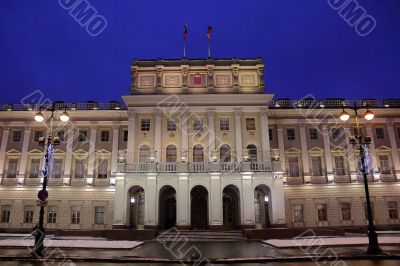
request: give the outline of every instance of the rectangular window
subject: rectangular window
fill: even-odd
[[[202,131],[203,129],[203,123],[202,119],[199,118],[195,118],[193,122],[193,130],[196,131]]]
[[[1,210],[1,222],[4,223],[9,223],[10,219],[11,210],[11,206],[9,205],[2,205]]]
[[[60,142],[64,142],[65,140],[65,131],[59,131],[57,134],[57,135],[59,138]]]
[[[269,135],[269,139],[270,141],[273,140],[273,134],[272,136],[273,132],[271,128],[268,129]]]
[[[332,128],[331,131],[332,138],[334,141],[338,141],[340,137],[340,128]]]
[[[298,158],[296,157],[290,157],[288,158],[289,164],[289,175],[292,177],[298,177],[299,175],[299,167]]]
[[[256,130],[255,119],[256,118],[246,118],[246,129],[249,130]]]
[[[62,159],[54,159],[53,162],[52,176],[50,177],[55,178],[61,178],[63,173],[62,172]]]
[[[313,176],[322,176],[322,169],[321,156],[312,156],[312,172]]]
[[[31,167],[29,175],[30,178],[38,178],[39,176],[40,168],[39,170],[40,166],[40,159],[32,159],[31,162]]]
[[[168,119],[167,122],[167,131],[176,131],[177,125],[176,127],[176,123],[174,119]]]
[[[15,130],[13,131],[12,140],[14,142],[19,142],[21,141],[22,131],[20,130]]]
[[[364,203],[365,219],[368,220],[367,204],[365,201]],[[371,207],[372,217],[374,217],[374,205],[372,201],[371,203]]]
[[[15,178],[17,174],[18,163],[18,159],[10,159],[8,165],[7,174],[7,178]]]
[[[105,207],[101,206],[96,206],[95,209],[95,224],[104,224],[105,211]]]
[[[387,202],[388,210],[389,219],[398,219],[398,215],[397,202],[395,201],[389,201]]]
[[[391,172],[389,161],[389,159],[388,155],[379,155],[380,168],[380,172],[383,174],[390,174]]]
[[[220,118],[220,130],[222,131],[226,131],[230,130],[229,119],[230,118]]]
[[[85,176],[85,161],[83,160],[78,160],[77,158],[75,168],[75,178],[84,178]]]
[[[377,139],[384,139],[384,129],[382,128],[375,128],[376,134]]]
[[[123,133],[123,141],[126,142],[128,141],[128,130],[124,130]]]
[[[295,129],[291,128],[288,128],[287,131],[287,140],[295,140]]]
[[[78,140],[79,142],[83,142],[87,141],[87,139],[88,131],[86,130],[79,130]]]
[[[101,142],[107,142],[109,141],[110,133],[108,130],[101,130],[101,134],[100,138]]]
[[[334,156],[335,168],[335,174],[338,175],[345,175],[344,159],[343,156]]]
[[[57,211],[55,206],[49,206],[48,208],[47,223],[51,224],[55,224],[57,221]]]
[[[315,128],[310,128],[309,131],[310,139],[313,140],[318,140],[318,130]]]
[[[346,202],[342,202],[344,203],[341,203],[341,213],[342,219],[343,221],[347,221],[351,220],[351,204]]]
[[[293,207],[293,214],[294,222],[303,222],[303,204],[294,204]]]
[[[74,224],[79,224],[80,222],[80,207],[74,206],[71,209],[71,223]]]
[[[27,205],[29,206],[25,206],[24,211],[24,223],[31,223],[33,222],[33,218],[34,206],[32,205]]]
[[[44,133],[43,130],[35,130],[34,135],[34,141],[37,142],[39,141],[39,138],[43,137]]]
[[[98,168],[98,178],[107,178],[108,174],[108,159],[99,159]]]
[[[141,120],[141,131],[150,131],[150,118],[144,118],[142,119]]]
[[[317,204],[318,220],[318,221],[322,222],[320,221],[326,221],[328,220],[327,213],[327,204]]]

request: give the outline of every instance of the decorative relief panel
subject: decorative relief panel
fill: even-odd
[[[227,86],[232,86],[232,75],[229,73],[217,73],[214,75],[215,77],[214,83],[216,87]]]
[[[189,87],[206,87],[207,85],[207,77],[206,73],[192,73],[194,74],[189,74]]]
[[[166,87],[181,87],[182,85],[182,77],[180,73],[165,73],[163,76],[163,86]]]
[[[140,74],[138,78],[138,87],[141,88],[153,88],[155,87],[155,83],[156,77],[154,74]]]
[[[243,86],[256,86],[258,85],[257,74],[257,73],[253,72],[255,73],[240,73],[240,85]]]

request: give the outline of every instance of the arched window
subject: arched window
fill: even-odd
[[[247,146],[249,157],[249,161],[253,162],[257,162],[258,161],[257,154],[257,148],[254,144],[250,144]]]
[[[220,162],[231,162],[231,150],[229,145],[225,144],[220,147]]]
[[[148,160],[150,153],[150,147],[147,145],[143,145],[140,147],[139,154],[139,163],[144,163],[148,162]]]
[[[203,148],[202,146],[198,144],[193,147],[193,162],[204,162],[204,153]]]
[[[166,162],[169,163],[173,163],[177,161],[177,151],[176,146],[172,145],[168,145],[170,146],[167,146],[166,151]]]

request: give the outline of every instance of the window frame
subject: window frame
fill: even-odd
[[[105,223],[105,215],[106,211],[105,210],[105,206],[95,206],[94,215],[94,224],[99,225],[104,225]],[[102,212],[97,211],[100,209],[102,209]],[[100,221],[97,219],[100,218]],[[100,216],[100,217],[98,216],[99,214]]]
[[[256,130],[256,119],[253,117],[247,117],[246,119],[245,117],[246,129],[248,131],[252,131]],[[254,121],[252,122],[250,124],[250,121]]]
[[[151,130],[151,119],[147,117],[143,117],[141,118],[140,119],[140,132],[150,132]]]
[[[13,129],[12,134],[12,139],[11,139],[13,143],[17,143],[21,142],[22,136],[22,130],[18,129]],[[16,137],[16,136],[18,136],[17,140]]]
[[[230,121],[229,117],[220,117],[219,119],[220,131],[230,131]]]
[[[309,128],[309,139],[312,140],[319,140],[319,138],[318,129],[316,128]]]
[[[296,139],[296,132],[295,128],[287,128],[286,131],[286,137],[288,141],[295,141]],[[290,135],[289,133],[290,131]]]
[[[81,207],[79,206],[71,206],[71,224],[80,224],[80,220],[81,216],[80,218]]]
[[[110,142],[110,130],[106,129],[102,129],[104,130],[100,130],[100,142]]]
[[[57,207],[55,206],[49,206],[47,210],[47,223],[50,224],[56,224],[57,222]]]
[[[375,134],[377,139],[385,139],[385,135],[384,128],[382,127],[376,127],[375,130]]]

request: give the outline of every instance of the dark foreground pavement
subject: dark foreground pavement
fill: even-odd
[[[337,266],[348,265],[390,265],[400,265],[400,245],[394,246],[382,246],[384,253],[378,256],[369,256],[365,254],[366,247],[338,247],[332,248],[326,247],[314,248],[293,248],[279,249],[268,246],[258,241],[216,242],[166,242],[148,241],[143,245],[131,250],[74,249],[48,249],[44,259],[38,260],[31,257],[28,248],[0,248],[0,265],[61,265],[65,266],[72,265],[110,265],[116,263],[124,265],[141,265],[137,263],[144,263],[148,265],[170,265],[193,264],[197,265],[209,263],[221,265],[225,264],[236,265],[254,265],[266,263],[270,265],[315,265],[315,261],[322,265],[333,265]]]

